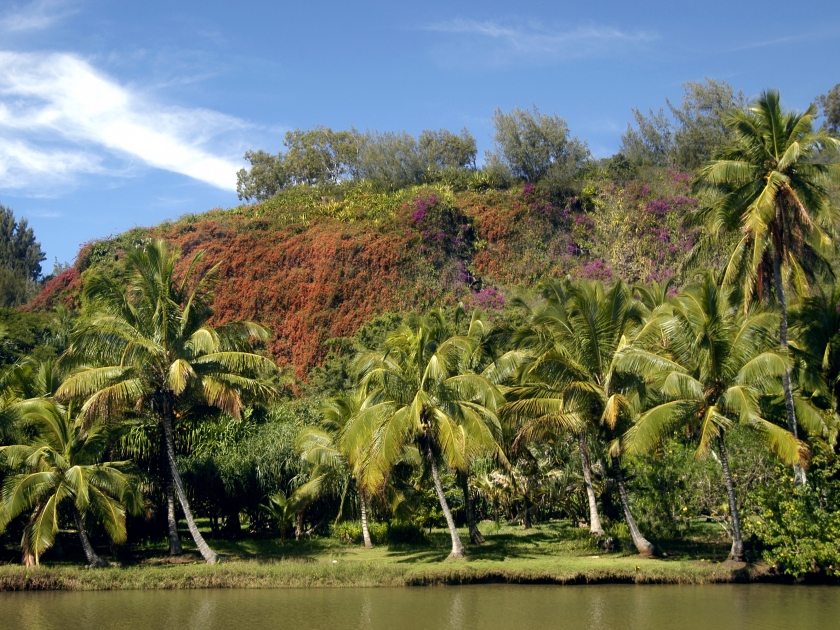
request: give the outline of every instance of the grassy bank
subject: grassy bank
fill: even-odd
[[[88,570],[69,548],[62,560],[45,560],[40,567],[27,569],[14,564],[0,565],[0,590],[79,590],[312,587],[373,587],[482,583],[670,583],[693,584],[774,580],[775,576],[763,565],[725,563],[726,542],[699,536],[665,546],[668,557],[644,560],[627,551],[602,553],[589,541],[587,533],[561,524],[545,524],[526,532],[519,528],[504,527],[496,531],[487,526],[487,544],[469,547],[469,560],[447,561],[448,538],[443,531],[430,534],[428,544],[412,546],[378,546],[371,550],[325,538],[281,544],[278,540],[252,538],[239,541],[213,541],[217,549],[226,554],[226,562],[215,566],[205,565],[192,550],[180,559],[170,560],[161,548],[139,548],[121,557],[118,567]]]

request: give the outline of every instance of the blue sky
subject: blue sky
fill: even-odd
[[[634,106],[645,110],[681,98],[683,81],[722,78],[751,97],[767,87],[778,87],[788,107],[803,108],[840,81],[840,2],[816,0],[804,5],[787,2],[515,2],[283,2],[142,0],[0,0],[0,202],[28,219],[47,254],[46,273],[54,260],[71,261],[82,242],[188,213],[236,205],[235,173],[249,147],[278,152],[286,129],[318,126],[417,132],[429,128],[469,129],[478,140],[480,152],[491,147],[489,119],[495,109],[531,106],[561,115],[598,157],[615,153]]]

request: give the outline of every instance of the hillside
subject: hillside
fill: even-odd
[[[514,291],[524,291],[546,278],[566,276],[634,281],[662,281],[674,275],[678,263],[693,244],[694,232],[684,227],[684,215],[697,204],[689,192],[689,176],[670,169],[645,171],[643,178],[619,183],[599,171],[588,179],[565,186],[544,182],[502,190],[452,190],[441,185],[412,187],[395,192],[379,192],[366,184],[345,184],[328,187],[290,187],[263,203],[209,211],[87,244],[81,250],[73,267],[48,283],[27,309],[49,309],[59,304],[76,305],[86,277],[98,268],[118,272],[123,248],[148,238],[163,238],[180,247],[186,263],[198,250],[207,249],[202,265],[222,264],[215,302],[217,323],[244,318],[266,324],[274,333],[267,349],[280,364],[293,366],[297,377],[305,378],[309,370],[324,359],[330,339],[353,335],[362,323],[379,314],[420,310],[435,305],[463,304],[487,310],[501,309]]]

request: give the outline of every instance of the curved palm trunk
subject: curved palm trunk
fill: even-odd
[[[21,542],[22,554],[22,564],[27,568],[39,565],[39,560],[32,551],[30,539],[29,531],[36,519],[42,508],[40,504],[37,509],[32,512],[29,521],[24,529],[24,531]]]
[[[782,351],[786,353],[788,349],[788,319],[786,299],[781,271],[781,259],[778,246],[774,244],[773,263],[774,282],[780,309],[780,343]],[[798,427],[791,386],[790,371],[786,369],[782,377],[786,412],[789,429],[794,436],[798,438]],[[794,477],[796,486],[803,486],[807,480],[805,470],[798,464],[794,464]]]
[[[613,474],[619,489],[619,493],[625,517],[632,540],[640,556],[647,557],[655,556],[656,552],[654,545],[643,537],[636,523],[631,511],[627,492],[618,457],[612,457],[612,462]]]
[[[475,518],[473,495],[470,491],[469,486],[469,472],[458,473],[458,478],[464,497],[464,503],[466,515],[466,520],[468,525],[470,540],[472,544],[484,544],[486,541],[477,526]]]
[[[365,491],[360,488],[359,492],[361,516],[362,530],[365,549],[371,549],[373,546],[369,530],[367,512],[367,500]]]
[[[93,567],[106,567],[110,565],[98,556],[95,552],[90,542],[83,524],[82,514],[74,506],[73,510],[74,518],[81,543],[88,562],[88,566]]]
[[[589,452],[585,434],[581,433],[577,436],[581,459],[583,474],[588,500],[590,519],[590,534],[594,536],[603,537],[605,534],[599,516],[592,478]]]
[[[221,557],[212,550],[206,542],[198,529],[193,517],[180,475],[176,464],[174,446],[173,428],[172,417],[170,413],[164,413],[162,418],[166,444],[166,452],[170,471],[177,495],[190,532],[200,553],[207,563],[214,564],[221,561]]]
[[[436,460],[430,447],[427,452],[429,458],[435,489],[443,512],[445,517],[450,534],[452,543],[452,549],[449,558],[466,558],[466,552],[457,532],[451,512],[448,506],[442,486]]]
[[[168,529],[169,551],[169,556],[181,556],[183,552],[177,527],[177,521],[175,499],[175,493],[169,468],[166,461],[164,461],[163,472],[165,488],[167,511],[167,523]],[[166,459],[166,454],[163,458]]]
[[[739,514],[736,499],[733,480],[728,461],[728,456],[723,434],[717,436],[720,459],[726,485],[732,523],[732,533],[733,541],[731,550],[728,559],[743,562],[744,560],[744,547],[741,532]]]

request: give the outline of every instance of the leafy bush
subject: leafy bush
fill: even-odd
[[[808,486],[804,488],[796,488],[789,470],[779,468],[778,482],[764,486],[753,495],[758,506],[757,515],[745,522],[745,529],[761,547],[763,559],[787,574],[798,578],[806,574],[823,574],[836,577],[840,576],[840,461],[832,456],[830,462],[823,454],[817,454],[814,459]]]

